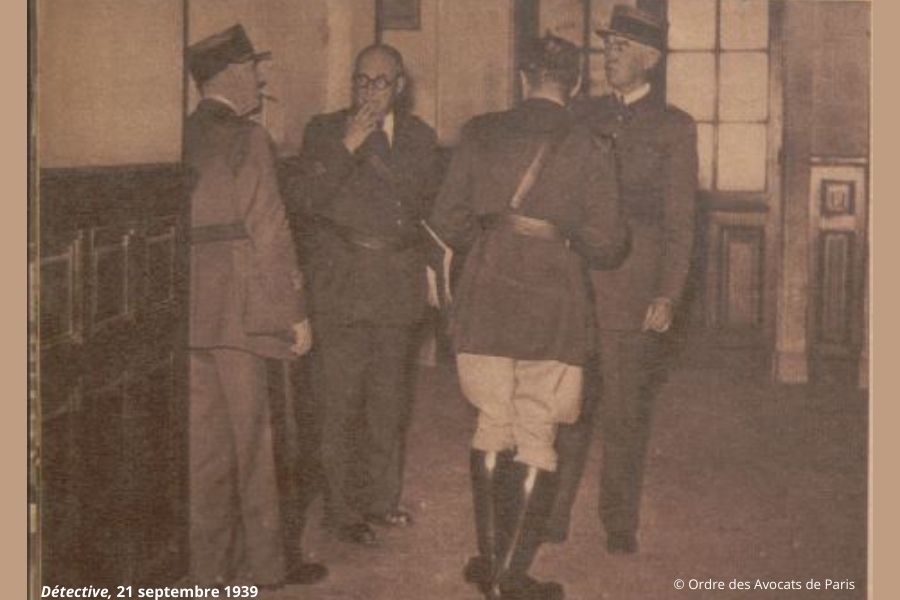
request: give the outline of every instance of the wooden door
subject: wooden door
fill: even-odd
[[[37,402],[37,485],[41,582],[54,585],[125,585],[177,577],[185,565],[187,468],[186,349],[187,251],[184,233],[188,205],[181,170],[173,165],[47,170],[40,172],[36,221],[41,228],[31,265],[36,294]]]

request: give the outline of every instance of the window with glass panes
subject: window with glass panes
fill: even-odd
[[[692,114],[698,125],[699,178],[702,189],[729,192],[761,192],[767,189],[767,136],[769,117],[769,0],[669,0],[667,9],[669,25],[667,69],[667,101]]]
[[[728,192],[765,192],[767,183],[767,136],[769,120],[769,0],[668,0],[666,10],[669,23],[669,51],[666,63],[666,101],[690,113],[698,123],[699,184],[704,190]],[[549,31],[577,44],[583,50],[585,76],[581,93],[597,97],[609,91],[603,70],[602,39],[594,33],[596,29],[607,24],[614,4],[641,4],[633,0],[540,0],[539,17],[541,32]]]

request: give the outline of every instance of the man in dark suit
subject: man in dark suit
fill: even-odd
[[[478,585],[486,597],[514,600],[558,600],[565,596],[559,583],[534,581],[527,573],[540,545],[543,522],[552,499],[557,458],[553,445],[557,424],[574,422],[580,410],[582,370],[591,343],[591,307],[585,274],[586,260],[600,267],[614,267],[627,253],[627,229],[620,214],[610,142],[576,126],[566,104],[579,83],[580,52],[574,44],[550,35],[530,43],[523,55],[522,77],[525,102],[511,110],[478,116],[466,125],[429,223],[436,235],[452,248],[467,250],[465,265],[453,300],[452,333],[461,388],[479,412],[470,461],[479,554],[465,567],[465,579]]]
[[[192,45],[187,51],[187,65],[203,97],[185,125],[185,161],[191,173],[190,388],[190,575],[198,584],[250,584],[262,586],[315,582],[327,575],[323,566],[286,560],[276,478],[265,359],[291,359],[310,350],[311,336],[300,276],[275,175],[273,150],[268,132],[249,117],[260,109],[262,83],[255,67],[269,53],[256,53],[242,26],[237,25]]]
[[[317,338],[312,372],[322,421],[321,457],[326,481],[326,521],[341,540],[368,545],[377,541],[370,524],[401,527],[411,524],[411,515],[400,507],[405,430],[410,400],[409,379],[415,329],[425,316],[427,283],[421,220],[427,215],[439,180],[439,155],[434,130],[407,111],[404,102],[407,83],[401,54],[388,45],[374,45],[359,53],[352,78],[354,104],[348,109],[314,117],[306,127],[302,151],[303,176],[296,180],[304,206],[298,210],[312,215],[313,231],[304,242],[308,255],[312,316]],[[350,479],[356,460],[362,460],[363,490],[353,498]],[[364,424],[356,449],[350,434],[360,415]]]
[[[616,150],[622,205],[633,235],[630,255],[618,270],[592,272],[598,330],[599,406],[603,440],[603,460],[599,511],[607,536],[607,549],[613,553],[633,553],[637,548],[638,515],[645,453],[649,435],[654,383],[659,380],[661,337],[672,325],[674,307],[683,294],[693,243],[697,170],[696,128],[690,115],[663,102],[661,91],[652,88],[648,77],[666,49],[666,23],[648,13],[626,6],[615,6],[609,28],[598,31],[605,41],[605,73],[614,93],[581,104],[577,110],[593,131],[613,137]],[[561,428],[557,441],[560,458],[560,491],[547,530],[547,540],[561,541],[567,536],[569,516],[590,440],[594,402],[589,398],[579,423]]]

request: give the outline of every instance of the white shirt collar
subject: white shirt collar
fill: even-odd
[[[649,82],[645,82],[645,83],[625,95],[615,91],[616,96],[627,106],[632,104],[640,100],[649,94],[651,90],[651,86]]]
[[[382,128],[386,135],[391,146],[393,145],[393,141],[395,129],[395,117],[393,111],[390,111],[385,117],[382,124]]]

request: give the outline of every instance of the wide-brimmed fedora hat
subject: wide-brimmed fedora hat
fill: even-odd
[[[613,36],[619,36],[657,49],[664,52],[667,46],[667,35],[668,25],[664,19],[646,11],[641,10],[629,5],[615,5],[613,8],[610,23],[608,27],[597,29],[596,33],[602,37]]]
[[[237,24],[232,27],[203,39],[188,47],[186,51],[186,59],[188,68],[196,83],[200,84],[210,79],[231,64],[243,63],[251,60],[257,62],[271,58],[271,52],[256,52],[242,25]]]

